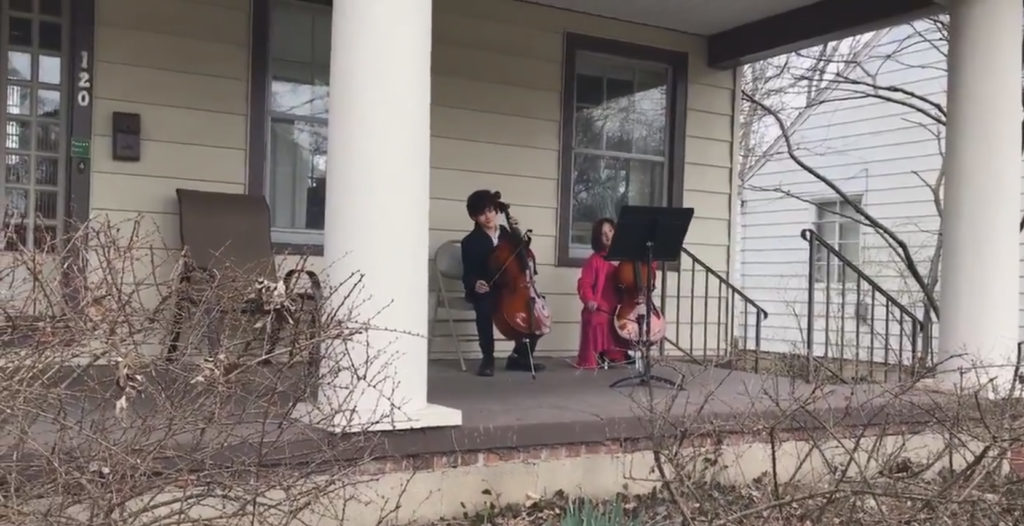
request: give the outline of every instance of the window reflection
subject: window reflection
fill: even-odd
[[[282,228],[309,229],[322,229],[325,193],[327,152],[327,126],[300,122],[274,121],[271,127],[271,172],[277,174],[270,182],[270,200],[274,205],[272,210],[274,227]]]
[[[9,51],[7,54],[7,78],[18,80],[31,80],[30,76],[32,68],[32,56],[30,53],[17,51]]]
[[[581,52],[576,58],[572,187],[570,257],[586,257],[589,253],[590,224],[602,217],[615,217],[623,205],[662,205],[666,203],[667,170],[666,139],[669,69],[663,65],[639,62],[610,56]]]
[[[329,95],[330,9],[324,6],[277,0],[273,5],[271,24],[270,63],[271,78],[269,108],[271,120],[267,191],[275,229],[290,230],[323,230],[326,175],[328,102]]]

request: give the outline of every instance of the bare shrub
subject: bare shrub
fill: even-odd
[[[0,457],[4,467],[0,488],[0,524],[251,524],[327,524],[339,521],[360,506],[360,483],[373,480],[360,471],[379,439],[374,429],[392,419],[388,355],[364,348],[367,333],[381,331],[364,311],[361,277],[355,273],[317,289],[308,278],[291,283],[259,281],[246,269],[227,270],[184,284],[177,279],[187,267],[187,255],[163,246],[159,232],[137,219],[116,223],[96,218],[62,241],[3,253],[0,286],[11,291],[1,304]],[[356,404],[369,392],[383,401],[370,419]],[[166,354],[175,319],[184,327],[176,355]],[[319,397],[318,386],[330,381],[343,396]],[[268,329],[274,320],[284,327],[276,337]],[[384,520],[362,517],[360,523]]]
[[[735,373],[708,368],[698,374],[720,376],[719,387],[696,394],[651,386],[635,391],[635,402],[648,423],[654,456],[653,480],[659,484],[659,502],[669,509],[646,517],[648,524],[808,525],[830,524],[865,525],[1020,524],[1024,519],[1024,480],[1011,466],[1021,464],[1020,447],[1024,440],[1024,401],[1011,397],[992,399],[989,385],[936,390],[925,379],[886,384],[831,385],[763,375],[746,383],[751,392],[738,394],[750,402],[741,408],[733,395],[733,413],[726,419],[711,413],[713,406],[722,402],[724,378]],[[677,362],[660,361],[660,372],[672,371],[693,375],[692,367],[681,369]]]

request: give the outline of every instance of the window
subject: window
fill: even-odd
[[[590,231],[592,223],[602,217],[616,218],[622,205],[679,205],[681,201],[683,115],[675,108],[685,108],[686,54],[578,35],[568,35],[566,48],[563,123],[558,259],[560,265],[577,265],[590,254]]]
[[[5,105],[0,117],[5,132],[0,154],[4,160],[4,172],[0,185],[3,189],[0,211],[3,221],[2,250],[13,250],[23,247],[30,249],[48,249],[59,239],[64,216],[65,166],[67,118],[65,69],[68,41],[66,0],[0,0],[0,92],[5,93]]]
[[[860,265],[860,223],[854,219],[859,216],[852,206],[843,199],[815,202],[815,231],[827,242],[838,249],[840,254],[855,265]],[[843,271],[844,265],[834,256],[829,257],[825,248],[819,248],[815,254],[815,281],[823,282],[826,274],[830,282],[839,282],[843,279],[848,282],[856,280],[856,274],[849,270]],[[851,196],[852,200],[859,206],[861,202],[861,196]]]
[[[307,244],[322,242],[326,177],[329,68],[331,14],[329,6],[295,0],[272,0],[270,6],[270,30],[268,67],[270,80],[267,105],[269,124],[267,147],[265,192],[270,206],[275,241]]]

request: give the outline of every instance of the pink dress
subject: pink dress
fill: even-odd
[[[579,297],[584,306],[581,312],[581,325],[580,346],[576,366],[582,368],[598,368],[598,355],[603,352],[610,361],[623,361],[627,355],[616,344],[614,331],[613,318],[618,302],[618,295],[614,276],[615,264],[604,260],[603,253],[594,253],[586,261],[581,271],[577,289]],[[591,313],[585,306],[590,301],[595,301],[598,305],[597,309]]]

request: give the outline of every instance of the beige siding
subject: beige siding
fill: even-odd
[[[432,109],[431,251],[446,239],[459,239],[471,225],[463,207],[466,194],[480,188],[500,189],[523,226],[533,229],[540,272],[538,280],[556,319],[553,332],[541,342],[541,351],[574,352],[578,341],[579,303],[574,294],[579,269],[555,267],[559,161],[558,156],[564,32],[571,31],[690,52],[690,80],[687,116],[685,204],[696,208],[697,217],[689,235],[690,248],[721,272],[727,269],[732,184],[731,179],[734,93],[732,72],[713,71],[706,68],[704,41],[697,37],[519,2],[503,0],[435,0]],[[452,348],[446,340],[434,343],[438,352]],[[477,356],[476,345],[468,344],[469,357]],[[470,323],[459,328],[471,332]],[[439,333],[448,327],[438,323]]]
[[[246,137],[249,59],[249,0],[97,0],[95,48],[96,66],[91,209],[119,221],[128,221],[137,214],[143,213],[147,227],[158,227],[161,241],[153,243],[178,248],[176,187],[235,192],[244,191],[246,164]],[[113,161],[111,153],[111,114],[116,111],[139,113],[142,121],[142,156],[139,162]]]
[[[575,351],[578,335],[578,302],[574,297],[578,268],[555,268],[558,189],[558,162],[563,39],[566,30],[685,51],[691,53],[687,113],[685,204],[696,208],[697,218],[690,232],[690,247],[719,271],[727,268],[731,198],[733,73],[707,69],[703,39],[693,36],[509,0],[435,0],[433,45],[430,244],[431,251],[446,239],[459,239],[471,225],[464,211],[464,197],[477,188],[500,188],[524,226],[534,230],[536,253],[541,265],[540,284],[554,311],[556,325],[541,351]],[[98,0],[97,11],[92,210],[124,221],[143,213],[145,224],[160,227],[160,245],[178,246],[175,187],[243,192],[246,178],[246,143],[249,57],[249,0]],[[110,157],[111,112],[134,112],[142,114],[142,161],[135,163],[115,162]],[[436,349],[451,349],[450,342],[438,341]]]

